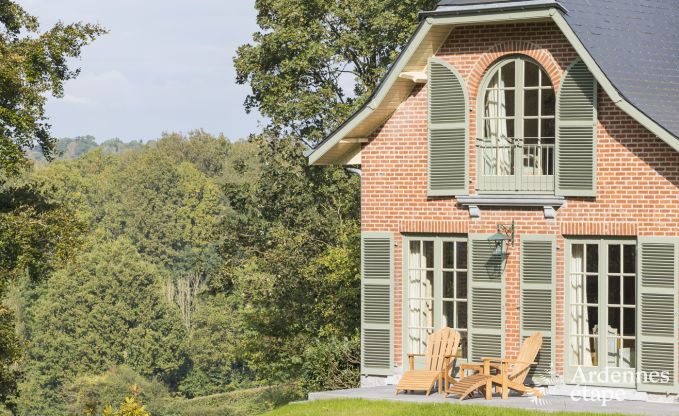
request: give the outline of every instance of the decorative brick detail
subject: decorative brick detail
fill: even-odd
[[[406,221],[401,221],[399,224],[399,232],[404,233],[434,233],[457,234],[464,234],[468,233],[469,225],[467,221],[443,221],[429,220],[425,221],[411,220]]]
[[[637,226],[636,222],[577,222],[561,222],[561,233],[565,236],[579,236],[583,235],[594,236],[637,236]]]
[[[468,81],[470,90],[477,91],[480,85],[479,84],[488,68],[494,63],[505,56],[519,54],[527,56],[538,62],[545,70],[550,77],[556,93],[560,85],[562,71],[549,50],[542,47],[535,43],[525,40],[515,40],[497,44],[486,51],[478,60],[471,71],[471,76]]]

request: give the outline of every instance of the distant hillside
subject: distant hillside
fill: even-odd
[[[57,141],[54,158],[68,160],[77,158],[92,150],[99,148],[108,153],[119,154],[128,150],[141,148],[144,144],[140,141],[132,141],[126,143],[117,138],[110,139],[98,144],[94,136],[88,135],[84,136],[78,136],[74,138],[62,138]],[[41,162],[46,162],[41,150],[38,146],[26,152],[29,159]]]

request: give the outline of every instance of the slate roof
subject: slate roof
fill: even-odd
[[[679,138],[679,0],[557,0],[566,11],[564,18],[619,93],[632,105]],[[478,5],[482,7],[492,3],[507,3],[502,1],[484,0],[442,0],[438,6],[459,6]]]

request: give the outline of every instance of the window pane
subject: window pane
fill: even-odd
[[[515,113],[515,91],[497,90],[486,90],[485,112],[485,116],[490,118],[507,117],[513,117]]]
[[[555,131],[555,119],[541,119],[541,135],[543,143],[554,143]],[[551,140],[546,140],[546,138],[551,138]]]
[[[422,311],[421,322],[421,326],[423,327],[434,328],[434,313],[433,300],[423,300],[421,305]]]
[[[422,272],[419,270],[409,270],[409,279],[410,283],[409,292],[409,296],[412,298],[419,298],[421,294],[421,278]]]
[[[459,299],[467,299],[467,272],[457,272],[457,282],[456,280],[457,285],[456,298]]]
[[[457,328],[462,329],[467,329],[467,302],[458,302],[456,303],[457,315]]]
[[[498,73],[496,72],[492,77],[488,85],[488,88],[497,88],[499,87],[498,82]]]
[[[584,245],[580,244],[573,244],[571,247],[571,258],[572,256],[571,265],[571,273],[580,273],[585,271],[584,264]]]
[[[499,117],[515,117],[515,91],[504,91],[504,96],[501,101],[505,108],[500,110]]]
[[[551,80],[549,76],[545,71],[541,69],[541,85],[544,86],[552,86]]]
[[[635,340],[622,340],[622,348],[620,353],[621,357],[621,361],[622,361],[625,368],[636,368],[636,349]]]
[[[455,242],[443,242],[443,268],[455,268],[454,260],[455,262]]]
[[[620,263],[621,257],[621,246],[617,245],[608,245],[608,269],[609,273],[620,273],[621,267]]]
[[[594,304],[598,304],[598,276],[586,276],[586,303]]]
[[[443,272],[443,298],[455,298],[454,289],[454,272],[450,271],[451,272]]]
[[[460,334],[460,346],[462,353],[461,358],[467,358],[468,356],[468,347],[467,334],[468,333],[464,332]]]
[[[432,241],[424,241],[424,254],[426,261],[426,268],[433,268],[434,266],[434,242]]]
[[[632,245],[624,245],[623,247],[624,269],[624,273],[636,273],[636,246]]]
[[[432,271],[426,271],[426,280],[423,282],[422,295],[423,298],[433,298],[434,296],[434,272]]]
[[[417,299],[413,300],[410,300],[409,305],[409,327],[413,328],[415,327],[419,327],[420,317],[419,319],[420,313],[420,301]]]
[[[539,86],[539,74],[540,70],[538,66],[530,62],[525,61],[525,86]]]
[[[421,251],[420,241],[410,241],[410,253],[411,253],[409,261],[409,268],[414,269],[420,267],[420,263]]]
[[[467,269],[467,242],[456,242],[457,268],[459,269]]]
[[[619,276],[608,276],[608,304],[620,304],[621,298],[621,282]]]
[[[588,244],[586,250],[587,257],[586,261],[587,265],[587,272],[596,273],[598,272],[598,245]]]
[[[443,301],[443,317],[442,326],[444,327],[446,326],[451,328],[455,328],[454,309],[456,303],[449,301]]]
[[[539,119],[525,119],[524,122],[524,138],[526,139],[526,143],[536,143],[536,141],[529,141],[530,138],[538,138],[538,131]]]
[[[545,116],[546,114],[551,116],[555,114],[555,96],[554,91],[550,89],[551,90],[542,90],[541,99],[542,97],[542,108],[541,115]]]
[[[501,77],[503,86],[507,88],[515,86],[515,62],[511,62],[501,67]]]
[[[421,334],[419,329],[409,329],[409,351],[416,353],[421,353],[425,351],[423,347],[421,338]]]
[[[633,308],[623,308],[623,320],[624,324],[623,331],[623,335],[628,336],[635,336],[636,332],[635,330],[636,314],[636,310]]]
[[[587,308],[588,325],[586,326],[589,334],[598,334],[598,307],[593,307],[591,306]]]
[[[626,305],[636,305],[636,280],[634,276],[624,276],[623,279],[623,303]]]
[[[607,336],[618,336],[622,335],[621,326],[621,308],[617,307],[608,307],[608,321]]]
[[[501,138],[507,138],[511,139],[515,137],[515,127],[514,129],[515,124],[514,120],[503,119],[499,121],[500,130],[499,132]],[[514,141],[509,140],[505,141],[501,141],[501,144],[505,146],[511,146]]]
[[[539,90],[525,90],[524,93],[524,115],[529,116],[538,116],[538,102]]]
[[[572,337],[569,348],[570,352],[570,363],[577,365],[590,367],[597,364],[596,349],[597,337]]]

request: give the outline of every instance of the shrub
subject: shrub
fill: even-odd
[[[314,342],[305,349],[304,356],[302,386],[305,391],[334,390],[358,387],[360,382],[360,337],[357,332],[352,338],[342,338],[332,337]]]

